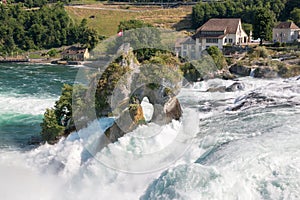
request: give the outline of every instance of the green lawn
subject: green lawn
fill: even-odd
[[[104,6],[100,3],[97,3],[91,8],[87,9],[71,7],[65,7],[70,16],[74,21],[78,23],[85,17],[88,21],[88,26],[95,28],[99,34],[108,37],[117,34],[120,21],[132,19],[138,19],[151,24],[157,27],[166,28],[178,29],[189,28],[191,25],[190,17],[191,11],[191,7],[171,9],[149,8],[145,8],[129,7],[128,9],[121,7]],[[107,9],[117,9],[115,10],[100,10],[92,9],[96,7]]]

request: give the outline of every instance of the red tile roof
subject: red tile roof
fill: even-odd
[[[280,29],[299,29],[299,27],[293,22],[282,22],[278,24],[275,28]]]
[[[202,31],[223,31],[228,34],[235,34],[237,31],[238,26],[241,19],[239,18],[213,18],[209,20],[199,28],[197,29],[196,34],[198,34]]]

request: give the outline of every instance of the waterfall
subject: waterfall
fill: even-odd
[[[251,68],[251,70],[249,76],[254,78],[254,77],[255,73],[254,75],[255,69]]]

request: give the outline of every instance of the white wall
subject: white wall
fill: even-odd
[[[284,42],[284,43],[288,43],[292,42],[296,39],[294,33],[295,35],[295,31],[290,31],[292,30],[290,29],[280,29],[274,28],[273,31],[273,41]],[[293,32],[293,34],[291,33]]]

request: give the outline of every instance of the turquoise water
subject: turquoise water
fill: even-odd
[[[53,106],[55,101],[57,100],[61,92],[61,88],[64,83],[72,84],[79,68],[68,66],[29,64],[0,64],[0,148],[19,148],[26,147],[29,141],[32,136],[39,136],[40,129],[39,125],[42,121],[43,114],[46,108]]]
[[[0,166],[0,198],[7,200],[23,200],[24,198],[32,200],[72,200],[103,199],[130,200],[134,199],[147,200],[173,200],[178,199],[185,200],[204,199],[223,200],[240,199],[244,200],[265,199],[300,200],[300,194],[300,80],[296,77],[289,79],[256,79],[248,77],[240,78],[239,82],[245,86],[244,90],[224,93],[216,92],[207,92],[208,88],[216,88],[230,85],[235,81],[215,79],[196,83],[188,88],[182,89],[178,97],[183,106],[183,119],[161,126],[153,123],[141,126],[120,138],[118,142],[113,143],[100,150],[106,138],[103,129],[112,122],[106,118],[93,121],[85,128],[71,134],[65,139],[54,145],[43,144],[31,150],[15,148],[25,146],[30,136],[38,134],[42,115],[46,107],[51,107],[60,93],[60,87],[65,82],[71,82],[77,69],[67,67],[29,66],[16,65],[13,69],[2,70],[2,80],[6,85],[0,94],[0,125],[1,129]],[[3,73],[14,74],[20,78],[15,81],[11,77],[8,81]],[[41,71],[44,75],[33,75]],[[25,76],[27,71],[35,72]],[[58,78],[62,82],[53,82]],[[47,86],[52,83],[56,83],[51,87]],[[27,85],[22,88],[24,81]]]

